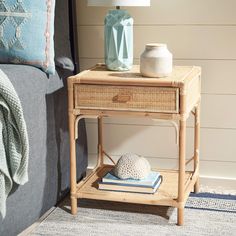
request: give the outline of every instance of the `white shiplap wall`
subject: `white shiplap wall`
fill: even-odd
[[[202,67],[202,102],[201,125],[201,176],[234,179],[236,180],[236,64],[236,0],[151,0],[151,8],[128,8],[135,21],[134,32],[134,51],[135,63],[139,63],[139,57],[146,43],[153,42],[165,42],[174,56],[174,64],[179,65],[198,65]],[[108,153],[117,158],[122,154],[128,152],[135,152],[148,157],[151,163],[158,167],[176,167],[177,148],[175,144],[174,129],[168,124],[163,123],[159,124],[149,120],[141,119],[111,119],[105,121],[105,145]],[[86,7],[86,0],[79,0],[77,5],[78,15],[78,22],[80,61],[81,70],[88,68],[98,62],[103,62],[103,21],[108,8]],[[97,140],[96,123],[88,119],[87,124],[90,160],[91,166],[95,162],[96,144]],[[192,119],[188,124],[187,134],[190,138],[187,146],[187,153],[190,158],[192,154]]]

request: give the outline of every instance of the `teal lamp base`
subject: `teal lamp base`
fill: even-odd
[[[105,63],[108,70],[121,71],[131,70],[133,63],[133,19],[126,10],[110,10],[105,19]]]

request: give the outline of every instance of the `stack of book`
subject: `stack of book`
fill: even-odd
[[[140,180],[130,179],[125,179],[125,180],[117,178],[111,171],[106,174],[101,180],[98,184],[100,190],[119,191],[123,192],[144,193],[155,193],[160,186],[162,182],[162,176],[157,172],[151,171],[148,176],[144,179]]]

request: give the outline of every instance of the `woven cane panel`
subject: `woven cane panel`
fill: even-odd
[[[178,109],[179,105],[178,102],[179,94],[177,88],[151,87],[124,86],[97,85],[92,85],[80,84],[75,86],[75,108],[80,109],[80,108],[93,109],[118,110],[137,111],[155,112],[178,113]]]

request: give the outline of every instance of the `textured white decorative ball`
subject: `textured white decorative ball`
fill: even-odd
[[[151,169],[149,162],[143,157],[140,156],[136,154],[125,154],[121,156],[114,168],[114,174],[121,179],[126,179],[130,178],[135,179],[144,179],[149,173]]]

